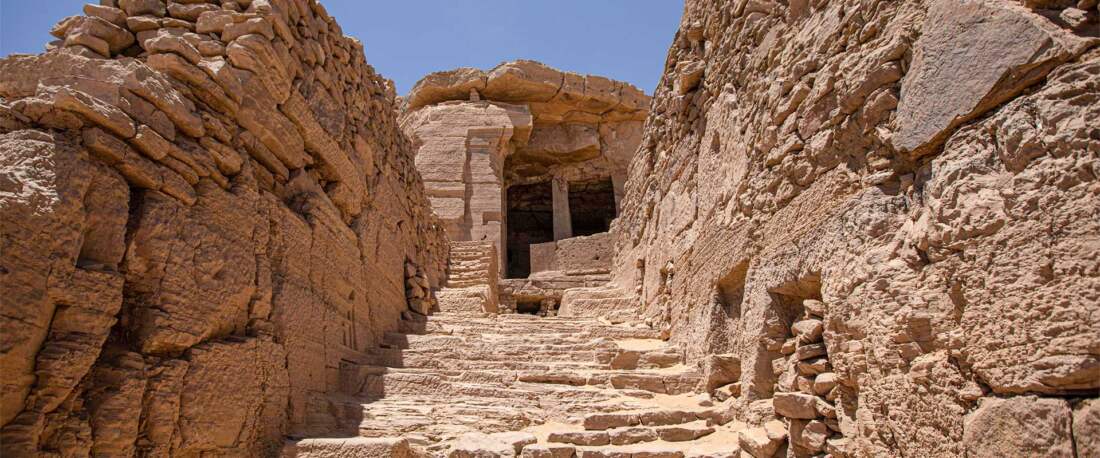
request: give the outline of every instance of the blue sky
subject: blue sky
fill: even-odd
[[[346,34],[357,37],[364,43],[367,60],[380,72],[397,83],[399,93],[405,94],[419,78],[430,72],[462,66],[490,68],[503,61],[524,58],[538,60],[560,69],[600,75],[629,82],[651,94],[659,79],[667,51],[677,28],[682,10],[681,0],[322,0],[328,10],[338,21]],[[84,0],[0,0],[0,57],[16,52],[38,53],[50,39],[49,30],[60,18],[80,13]]]

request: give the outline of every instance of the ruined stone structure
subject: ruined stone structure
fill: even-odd
[[[532,61],[507,62],[487,71],[469,68],[433,73],[417,83],[405,100],[400,124],[417,149],[416,162],[434,209],[444,223],[451,241],[481,241],[493,244],[499,257],[500,276],[510,279],[502,283],[502,296],[485,301],[486,311],[501,302],[507,310],[518,310],[545,313],[554,311],[565,288],[607,283],[610,266],[610,238],[605,235],[617,213],[628,165],[641,140],[642,123],[648,113],[649,97],[632,85],[597,76],[563,72]],[[441,311],[465,309],[464,301],[441,300]],[[589,253],[577,252],[583,246]]]
[[[562,457],[1100,457],[1100,8],[1095,0],[689,0],[653,99],[625,84],[518,61],[486,71],[462,69],[429,75],[401,100],[316,0],[107,0],[57,24],[48,53],[0,59],[0,417],[0,455],[7,456]]]

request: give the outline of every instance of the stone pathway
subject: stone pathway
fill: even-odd
[[[554,317],[546,318],[515,314],[480,316],[442,313],[405,324],[405,333],[388,333],[363,391],[362,419],[358,429],[361,439],[299,440],[295,456],[418,456],[482,457],[497,456],[564,457],[733,457],[739,455],[737,433],[744,425],[732,421],[731,399],[721,403],[695,391],[702,381],[698,369],[682,365],[680,355],[658,339],[658,332],[649,328],[607,324],[594,319]]]

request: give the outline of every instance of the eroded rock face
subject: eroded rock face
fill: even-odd
[[[407,138],[398,130],[391,87],[366,64],[360,43],[345,36],[316,0],[288,0],[206,3],[148,0],[88,5],[86,15],[64,19],[52,32],[58,39],[45,54],[0,59],[0,336],[0,454],[7,456],[170,456],[262,456],[276,453],[285,435],[348,434],[339,393],[356,393],[363,381],[358,366],[409,309],[406,299],[406,265],[421,288],[437,287],[445,264],[446,240],[424,192]]]
[[[743,411],[755,413],[764,402],[791,427],[787,445],[795,455],[823,450],[836,456],[939,456],[1074,453],[1072,436],[1092,427],[1089,407],[1100,386],[1100,270],[1096,270],[1100,235],[1100,56],[1096,2],[1017,2],[1005,0],[867,1],[689,1],[626,184],[621,216],[612,229],[616,240],[613,294],[569,290],[566,302],[629,311],[640,306],[646,320],[664,331],[701,365],[710,354],[739,356]],[[773,454],[778,444],[761,428],[744,440],[758,457]],[[1032,411],[1037,421],[1007,421],[1014,411]],[[745,413],[750,422],[763,423],[775,417]]]

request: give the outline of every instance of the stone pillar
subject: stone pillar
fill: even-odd
[[[569,204],[569,189],[568,182],[564,177],[558,176],[554,176],[552,183],[553,230],[555,241],[572,237],[572,228]]]
[[[504,203],[502,180],[502,166],[507,146],[502,140],[510,137],[510,128],[492,127],[471,127],[467,129],[466,146],[468,157],[468,173],[467,182],[471,189],[466,205],[472,219],[470,239],[494,243],[498,254],[505,251],[502,232],[503,223],[502,210]]]

